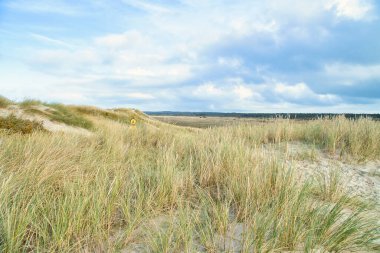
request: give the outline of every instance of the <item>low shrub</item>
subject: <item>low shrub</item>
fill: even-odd
[[[18,118],[14,115],[10,115],[4,118],[0,118],[0,129],[4,129],[8,132],[12,134],[13,133],[29,134],[36,131],[44,131],[44,129],[42,123],[35,121],[27,120]]]
[[[14,103],[10,100],[2,96],[0,96],[0,108],[4,108],[12,104]]]

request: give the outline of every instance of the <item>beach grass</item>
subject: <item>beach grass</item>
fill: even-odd
[[[378,159],[380,152],[380,123],[366,118],[350,120],[344,118],[324,119],[302,122],[280,119],[268,123],[244,124],[199,130],[194,130],[156,123],[158,127],[143,125],[132,127],[124,123],[116,112],[104,114],[103,110],[66,108],[62,105],[50,105],[65,117],[70,114],[75,115],[72,122],[60,121],[69,124],[88,128],[88,124],[76,123],[81,114],[90,115],[93,136],[35,131],[25,135],[0,133],[0,252],[117,252],[122,249],[137,247],[146,252],[229,252],[238,247],[241,252],[273,252],[297,250],[307,252],[319,249],[330,252],[363,250],[376,252],[379,246],[376,242],[380,237],[376,216],[364,202],[353,202],[341,188],[338,174],[316,180],[301,181],[291,167],[278,157],[277,153],[264,145],[296,141],[312,144],[326,152],[366,159]]]

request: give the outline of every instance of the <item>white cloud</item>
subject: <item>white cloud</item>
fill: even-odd
[[[40,13],[52,13],[72,16],[73,15],[79,15],[83,12],[78,8],[77,8],[72,4],[68,4],[63,1],[59,0],[53,1],[45,0],[33,1],[33,4],[29,1],[25,0],[15,0],[8,3],[7,2],[7,7],[18,10],[27,12]]]
[[[190,79],[197,74],[197,70],[206,69],[214,64],[202,55],[205,49],[222,41],[250,36],[254,38],[266,37],[278,43],[290,35],[292,40],[300,40],[311,39],[314,33],[303,27],[296,27],[293,33],[288,30],[284,34],[285,24],[299,17],[299,13],[309,13],[301,17],[303,21],[317,19],[324,10],[320,0],[314,3],[290,0],[285,0],[280,3],[273,0],[263,3],[254,3],[243,1],[236,3],[213,3],[201,1],[183,1],[183,5],[174,5],[168,6],[147,1],[125,0],[125,3],[147,12],[144,19],[139,20],[144,27],[135,27],[119,33],[105,34],[81,43],[82,47],[74,50],[42,50],[34,54],[31,64],[35,61],[46,66],[42,71],[81,77],[84,73],[98,79],[108,79],[123,80],[134,85],[163,85],[179,83]],[[242,69],[244,63],[239,57],[225,57],[217,59],[219,65],[236,69],[240,74],[248,69]],[[34,37],[48,43],[65,46],[65,42],[35,33]],[[191,9],[184,8],[185,4]]]
[[[82,103],[86,101],[90,101],[90,99],[84,94],[79,92],[69,91],[64,91],[60,90],[62,91],[52,91],[49,95],[49,100],[58,101],[64,101],[68,103],[72,103],[75,101],[81,101]]]
[[[319,102],[322,103],[336,103],[340,101],[339,97],[335,95],[329,94],[318,94],[309,88],[307,84],[303,83],[298,83],[293,85],[289,85],[282,83],[277,83],[274,88],[274,93],[279,97],[285,100],[285,101],[307,103]]]
[[[82,14],[80,28],[65,38],[69,31],[63,21],[58,28],[53,21],[50,30],[33,30],[33,23],[26,37],[34,37],[32,43],[26,42],[28,48],[15,47],[7,53],[15,59],[30,57],[27,62],[33,74],[29,73],[24,78],[14,75],[12,80],[19,78],[21,83],[17,88],[18,98],[22,94],[33,94],[37,97],[74,101],[81,99],[90,102],[89,98],[107,94],[106,98],[110,100],[114,97],[128,98],[132,101],[141,101],[142,105],[163,100],[169,104],[184,97],[192,101],[202,100],[216,110],[240,108],[265,110],[269,108],[294,109],[297,104],[312,103],[325,104],[340,103],[339,97],[329,94],[317,94],[305,83],[289,83],[286,79],[288,73],[282,73],[281,82],[276,81],[273,72],[281,62],[275,62],[278,56],[303,57],[303,52],[298,51],[297,45],[312,45],[314,53],[325,46],[319,41],[332,42],[338,29],[331,28],[335,16],[340,20],[365,20],[371,17],[374,6],[371,0],[326,0],[304,1],[299,0],[237,1],[217,1],[183,0],[172,3],[148,0],[123,0],[124,4],[120,6],[120,2],[97,1],[93,3],[68,4],[60,0],[54,2],[43,0],[32,4],[24,0],[14,0],[5,4],[14,12],[19,11],[35,13],[58,13],[68,15]],[[358,81],[380,78],[380,66],[334,63],[325,65],[323,74],[344,84],[352,84]],[[101,21],[105,16],[116,22],[108,31],[105,24],[99,25],[94,20]],[[84,19],[83,10],[87,6],[90,18]],[[10,95],[15,88],[8,86],[5,90]],[[192,85],[199,80],[203,80],[198,87]],[[41,48],[54,45],[55,50]],[[40,85],[39,82],[38,73],[43,77]],[[18,37],[12,34],[11,43]],[[87,27],[86,33],[77,32]],[[105,9],[96,9],[94,5],[101,6]],[[259,85],[251,82],[267,82]],[[305,59],[311,55],[306,51]],[[35,48],[36,42],[43,42]],[[225,78],[231,75],[238,78]]]
[[[97,37],[85,47],[73,50],[61,49],[40,50],[35,53],[30,61],[32,65],[40,66],[40,70],[47,73],[51,73],[55,75],[65,75],[77,76],[78,79],[91,76],[94,81],[102,79],[110,79],[122,81],[131,85],[141,86],[142,85],[166,85],[181,82],[188,79],[192,76],[193,64],[179,61],[169,61],[173,58],[177,58],[177,52],[156,43],[149,37],[135,30],[131,30],[120,34],[110,34]]]
[[[287,85],[280,83],[278,84],[276,84],[274,89],[275,93],[279,94],[283,96],[295,98],[296,99],[303,98],[313,93],[308,86],[304,83],[300,83],[293,85]]]
[[[177,83],[183,81],[187,79],[191,76],[191,69],[188,65],[182,64],[164,64],[160,65],[150,66],[134,68],[133,67],[124,69],[117,69],[116,72],[118,78],[121,79],[129,80],[141,85],[167,85],[173,83]]]
[[[247,86],[241,85],[237,85],[233,87],[233,91],[235,95],[236,94],[240,100],[249,99],[247,98],[252,98],[254,94],[252,89]]]
[[[136,92],[130,92],[132,93],[127,93],[126,96],[127,97],[135,99],[150,100],[155,98],[154,96],[148,93]]]
[[[225,91],[224,91],[216,86],[215,84],[211,82],[208,82],[199,86],[194,90],[192,94],[196,97],[201,98],[210,98],[208,97],[218,98],[222,97],[226,95]]]
[[[59,46],[61,46],[69,48],[73,48],[73,45],[72,45],[61,40],[51,38],[40,34],[33,33],[29,34],[35,39],[45,43],[54,45]]]
[[[225,101],[233,102],[233,101],[237,104],[246,100],[255,100],[257,101],[262,100],[262,96],[257,92],[254,91],[254,85],[245,83],[242,79],[238,78],[228,78],[217,82],[207,82],[196,87],[192,94],[195,98],[209,99],[221,102],[227,102]]]
[[[306,83],[287,84],[279,82],[275,80],[271,82],[260,84],[253,84],[245,83],[241,78],[229,78],[218,82],[208,82],[200,85],[190,94],[181,94],[186,98],[192,98],[204,100],[205,105],[210,109],[218,111],[224,110],[227,111],[235,111],[242,107],[247,111],[258,111],[263,112],[280,111],[284,112],[299,111],[307,111],[312,105],[324,106],[328,105],[331,106],[336,105],[342,102],[338,96],[331,94],[319,94],[310,89]],[[300,108],[299,105],[307,105]]]
[[[38,70],[41,72],[55,76],[65,77],[69,76],[73,79],[81,80],[86,77],[92,76],[92,77],[96,76],[96,66],[101,63],[102,60],[96,51],[96,50],[89,48],[84,48],[82,49],[75,50],[51,49],[39,50],[30,55],[27,60],[30,65],[34,70]]]
[[[338,17],[351,19],[356,20],[366,19],[372,10],[373,8],[371,1],[367,0],[329,0],[327,4],[326,3],[326,8],[329,10],[333,10],[337,16]]]
[[[242,60],[238,58],[234,57],[219,57],[218,60],[218,64],[222,66],[225,66],[233,68],[238,68],[242,66]]]
[[[324,70],[324,74],[333,79],[336,80],[337,84],[352,85],[358,82],[362,81],[380,79],[380,64],[374,65],[364,65],[354,64],[336,63],[333,63],[325,65]]]
[[[135,47],[143,45],[146,45],[148,40],[150,40],[145,36],[144,36],[139,32],[135,30],[131,30],[124,33],[112,34],[110,34],[102,36],[95,38],[95,42],[96,44],[101,46],[105,46],[111,49],[118,49],[122,48]]]
[[[253,33],[261,33],[274,34],[279,30],[279,26],[275,20],[270,20],[266,22],[253,22],[252,18],[245,16],[247,17],[237,17],[232,20],[227,21],[226,19],[225,23],[228,24],[230,29],[231,29],[231,33],[232,33],[238,36],[247,36],[252,34]]]
[[[137,0],[123,0],[123,2],[129,5],[142,10],[153,13],[166,14],[171,12],[169,8],[163,7],[162,5],[156,4],[151,3],[147,1]]]

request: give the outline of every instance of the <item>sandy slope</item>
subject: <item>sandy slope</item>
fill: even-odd
[[[283,157],[290,166],[305,180],[311,177],[324,177],[327,181],[332,174],[337,173],[340,179],[340,183],[349,195],[353,196],[357,196],[375,203],[380,207],[380,161],[367,161],[359,163],[355,161],[337,157],[329,154],[306,144],[293,142],[295,143],[288,143]],[[307,158],[300,159],[300,156],[313,149],[315,157],[309,159]]]
[[[8,116],[12,114],[20,118],[30,120],[37,121],[42,123],[45,129],[51,132],[65,132],[90,136],[92,133],[85,129],[77,127],[70,126],[62,123],[52,121],[45,117],[41,115],[28,113],[23,110],[23,109],[16,105],[13,105],[6,108],[0,108],[0,117],[4,117]],[[31,107],[42,112],[48,110],[52,110],[54,109],[41,105],[36,106]]]

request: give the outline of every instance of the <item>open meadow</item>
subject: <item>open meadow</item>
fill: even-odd
[[[0,103],[0,252],[380,252],[380,122],[365,118],[350,120],[340,117],[299,122],[286,119],[275,119],[268,121],[245,121],[202,129],[176,126],[153,119],[137,110],[127,109],[106,110],[93,107],[46,104],[33,100],[17,103],[1,98]],[[134,127],[130,123],[132,118],[138,122]]]
[[[271,119],[244,118],[232,117],[221,117],[193,116],[151,116],[151,117],[160,121],[179,126],[193,127],[200,128],[216,127],[223,126],[228,126],[245,123],[255,123],[264,121],[265,122],[271,121]]]

